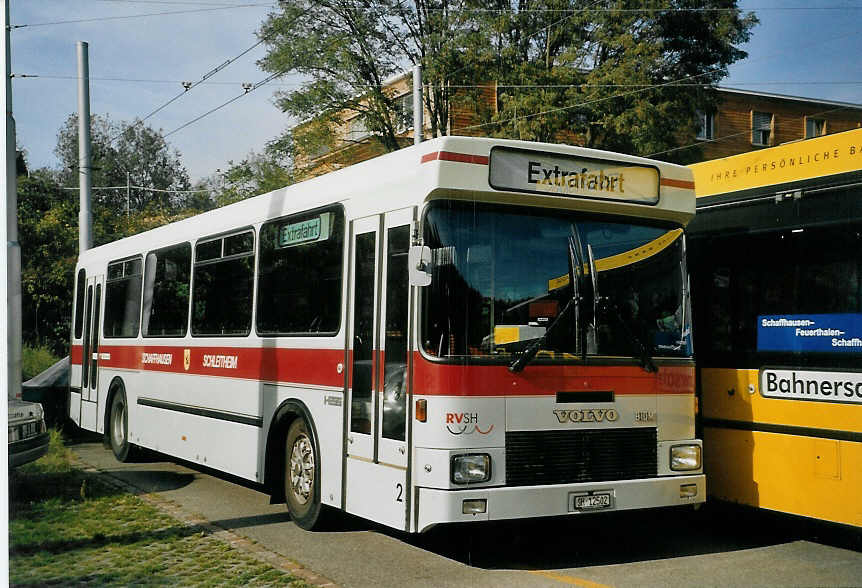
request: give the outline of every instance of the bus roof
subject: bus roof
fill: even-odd
[[[251,226],[266,220],[341,202],[348,210],[349,218],[356,218],[423,204],[431,199],[458,198],[487,202],[582,210],[588,212],[627,215],[686,224],[694,214],[694,187],[691,170],[686,167],[632,156],[571,146],[496,139],[443,136],[336,171],[88,250],[80,256],[89,261],[118,259],[177,243]],[[586,165],[604,164],[604,171],[595,171],[602,180],[623,170],[629,176],[627,186],[637,186],[637,172],[649,169],[654,177],[655,202],[632,202],[614,198],[586,197],[575,191],[560,195],[547,192],[531,192],[514,186],[492,187],[490,173],[495,164],[491,155],[493,147],[509,151],[548,156],[548,167],[556,162],[576,163],[579,171],[587,171]],[[536,179],[555,171],[536,165],[532,170]]]
[[[698,198],[768,186],[787,184],[793,182],[859,171],[862,167],[862,128],[792,143],[690,165],[694,174],[696,194]]]

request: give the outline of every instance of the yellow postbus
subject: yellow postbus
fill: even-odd
[[[697,197],[697,215],[690,227],[690,265],[699,392],[701,401],[705,464],[711,497],[748,505],[862,528],[862,128],[693,165]]]

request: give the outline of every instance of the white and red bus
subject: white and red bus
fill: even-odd
[[[691,170],[645,159],[568,146],[448,136],[84,252],[77,266],[73,325],[70,417],[83,428],[103,433],[120,461],[137,445],[260,483],[284,502],[298,526],[313,528],[325,507],[339,509],[406,531],[421,532],[436,524],[696,504],[705,500],[700,441],[694,438],[695,397],[684,229],[696,208]]]

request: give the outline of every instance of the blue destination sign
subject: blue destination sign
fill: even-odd
[[[757,351],[815,352],[827,352],[834,353],[849,352],[862,353],[862,313],[846,313],[842,314],[779,315],[762,315],[757,317]]]

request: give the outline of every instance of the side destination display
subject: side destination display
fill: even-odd
[[[757,317],[757,351],[852,353],[862,353],[862,313],[846,313],[842,314],[779,315],[762,315]]]
[[[494,189],[562,196],[578,197],[631,202],[643,204],[656,204],[659,199],[659,173],[656,168],[621,162],[614,162],[499,147],[491,149],[489,165],[489,183]]]
[[[805,400],[846,403],[862,405],[862,373],[852,372],[826,371],[783,369],[772,369],[766,368],[761,371],[760,378],[760,391],[763,397],[793,400]]]
[[[317,241],[324,241],[329,238],[331,222],[330,221],[331,213],[325,213],[297,223],[287,224],[280,226],[277,235],[278,242],[277,247],[284,248]]]

